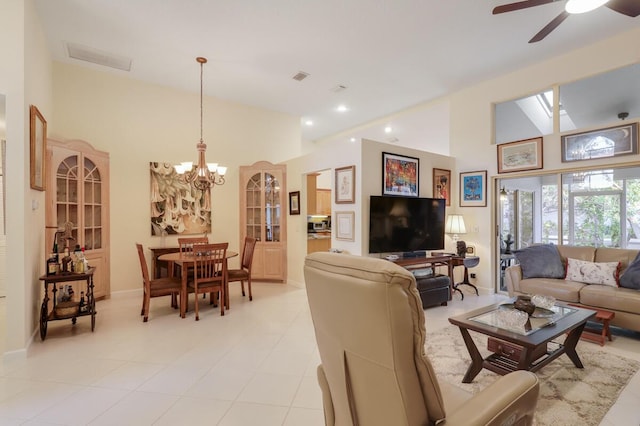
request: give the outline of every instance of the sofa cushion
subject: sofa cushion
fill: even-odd
[[[579,303],[581,300],[580,295],[583,288],[588,286],[583,283],[558,279],[542,278],[532,278],[528,279],[524,279],[520,281],[520,292],[530,294],[540,294],[550,296],[552,296],[558,300],[571,303]]]
[[[540,244],[531,246],[524,249],[512,251],[517,259],[521,267],[523,278],[565,278],[565,269],[562,262],[561,257],[556,246],[551,244]]]
[[[637,315],[640,311],[640,291],[620,287],[618,288],[602,285],[585,285],[580,294],[580,303],[585,306],[604,309],[619,312],[625,312]]]
[[[597,262],[620,262],[620,269],[619,271],[622,276],[629,264],[631,264],[638,254],[638,250],[632,249],[626,249],[606,247],[599,247],[596,251],[594,261]]]
[[[640,290],[640,253],[638,253],[634,260],[630,264],[621,276],[619,282],[620,287],[632,289]]]
[[[568,280],[582,282],[588,284],[599,284],[618,287],[618,273],[620,262],[591,262],[568,258],[567,271],[565,279]]]

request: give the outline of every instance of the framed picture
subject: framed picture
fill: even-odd
[[[485,207],[487,204],[486,196],[487,186],[487,170],[482,171],[466,172],[460,173],[460,207]]]
[[[475,247],[473,246],[467,246],[466,249],[466,254],[471,255],[475,255]]]
[[[344,204],[355,203],[355,165],[344,167],[335,169],[335,181],[334,185],[335,201],[336,204]]]
[[[289,192],[289,214],[292,215],[299,215],[300,213],[300,191],[295,191],[293,192]]]
[[[354,223],[355,213],[352,211],[344,211],[335,213],[336,237],[337,240],[350,241],[354,241]]]
[[[45,174],[45,150],[47,130],[47,122],[35,105],[30,105],[30,184],[31,188],[41,191],[45,190],[44,176]]]
[[[382,195],[391,195],[415,197],[419,197],[419,159],[411,157],[404,156],[383,152],[383,188]]]
[[[542,137],[541,137],[501,144],[497,146],[498,169],[498,173],[514,172],[539,169],[543,169],[543,141]]]
[[[634,154],[638,154],[638,122],[623,125],[570,135],[565,135],[561,137],[562,149],[562,162],[567,162]]]
[[[451,192],[451,170],[433,168],[433,198],[446,199],[446,206],[450,206],[451,204],[450,196]]]

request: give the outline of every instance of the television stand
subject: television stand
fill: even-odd
[[[400,257],[392,262],[409,270],[428,268],[433,268],[446,265],[451,287],[449,298],[451,301],[451,296],[455,290],[453,275],[453,268],[454,264],[452,262],[453,256],[448,254],[441,254],[433,255],[429,256],[404,258]]]

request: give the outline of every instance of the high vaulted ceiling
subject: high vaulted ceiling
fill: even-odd
[[[476,83],[621,33],[640,26],[640,18],[630,18],[603,7],[589,13],[571,16],[542,42],[528,44],[529,39],[564,9],[564,0],[516,12],[492,15],[492,8],[510,1],[488,0],[98,0],[34,0],[55,60],[116,73],[136,79],[195,92],[199,91],[199,66],[194,59],[199,55],[209,59],[204,71],[204,90],[207,95],[300,116],[304,140],[316,140],[371,121]],[[66,43],[77,44],[100,52],[131,59],[131,71],[127,72],[69,58]],[[310,74],[302,82],[291,78],[300,71]],[[337,111],[339,104],[349,108],[344,112]],[[304,125],[307,120],[313,120],[313,126]]]

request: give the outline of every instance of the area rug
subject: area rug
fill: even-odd
[[[536,372],[540,382],[540,395],[533,424],[538,426],[583,425],[598,425],[619,396],[621,392],[640,367],[640,362],[609,353],[603,348],[591,343],[580,341],[576,349],[585,368],[577,369],[567,356],[563,355]],[[500,376],[484,368],[469,385],[461,382],[470,362],[470,357],[457,327],[449,326],[442,330],[426,333],[426,352],[440,380],[448,382],[473,393],[480,391],[499,378]],[[470,332],[483,356],[488,356],[486,336]]]

